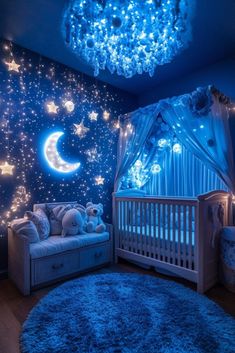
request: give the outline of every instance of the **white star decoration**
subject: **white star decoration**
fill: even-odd
[[[92,121],[97,121],[98,115],[99,114],[93,111],[90,113],[89,114],[89,119]]]
[[[47,104],[47,109],[48,113],[50,113],[57,114],[59,107],[60,106],[57,106],[54,102],[54,101],[51,102]]]
[[[12,62],[5,62],[5,63],[8,67],[8,71],[12,71],[19,72],[20,65],[15,62],[13,58]]]
[[[10,165],[7,161],[2,164],[0,164],[0,168],[2,176],[3,175],[13,175],[13,173],[14,165]]]
[[[88,162],[92,163],[97,162],[99,161],[101,157],[101,153],[98,153],[98,152],[96,147],[92,148],[91,148],[85,151],[85,153],[87,156],[87,158]]]
[[[98,176],[96,177],[95,178],[95,184],[98,185],[103,185],[104,184],[104,180],[105,180],[102,176]]]
[[[75,134],[81,138],[84,138],[85,137],[87,133],[90,129],[84,126],[83,121],[79,124],[73,124],[75,129]]]

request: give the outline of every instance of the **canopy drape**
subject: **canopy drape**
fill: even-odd
[[[121,125],[120,130],[118,145],[117,158],[117,166],[114,187],[114,191],[117,191],[122,178],[127,174],[130,169],[134,164],[142,152],[145,144],[151,132],[154,127],[154,123],[156,119],[156,105],[152,105],[145,108],[142,108],[124,117],[124,121]]]
[[[166,172],[168,153],[174,150],[173,146],[177,141],[186,148],[181,151],[188,151],[187,164],[184,164],[185,168],[191,168],[194,156],[198,158],[204,167],[199,171],[194,169],[194,174],[192,179],[194,183],[203,182],[202,174],[212,182],[205,180],[205,184],[201,189],[221,186],[221,179],[230,190],[235,193],[235,176],[233,154],[228,118],[228,99],[211,86],[204,88],[199,88],[192,93],[164,100],[126,115],[120,129],[118,148],[117,168],[115,180],[115,190],[133,188],[143,188],[145,184],[149,186],[149,180],[156,181],[163,185],[163,179]],[[173,188],[177,193],[182,188],[178,186],[177,188],[167,187],[166,195]],[[182,177],[178,182],[185,183],[186,179]],[[190,196],[195,193],[195,189],[191,188]],[[134,177],[135,184],[131,183]],[[218,177],[213,176],[214,171]]]
[[[232,143],[228,120],[229,116],[226,97],[221,94],[211,86],[207,88],[199,88],[191,94],[187,94],[180,97],[175,97],[171,99],[161,101],[158,107],[162,116],[173,129],[177,137],[185,147],[201,160],[208,167],[215,171],[233,193],[235,192],[235,176]]]

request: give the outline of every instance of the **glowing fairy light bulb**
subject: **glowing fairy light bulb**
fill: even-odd
[[[120,122],[118,121],[117,120],[114,124],[114,128],[117,129],[121,128],[120,127]]]
[[[172,148],[174,153],[178,153],[178,154],[182,153],[182,147],[179,143],[175,143],[173,146],[173,148]]]
[[[72,101],[68,100],[70,101],[66,101],[64,104],[64,108],[65,107],[68,113],[70,113],[74,111],[75,105]]]
[[[142,161],[141,160],[137,160],[135,163],[135,167],[137,168],[141,168],[142,166]]]
[[[162,148],[166,147],[168,143],[169,142],[165,139],[163,138],[158,141],[158,146]]]
[[[151,172],[154,174],[160,173],[161,171],[161,166],[158,164],[153,164],[151,168]]]
[[[110,113],[108,111],[104,111],[103,114],[103,119],[106,121],[108,121],[110,117]]]

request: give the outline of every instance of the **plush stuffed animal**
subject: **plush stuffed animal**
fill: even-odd
[[[101,203],[97,204],[93,204],[92,202],[88,202],[86,205],[86,231],[89,233],[95,232],[100,233],[104,232],[106,228],[106,227],[101,218],[101,217],[103,214],[103,206]]]
[[[79,210],[75,208],[72,209],[68,210],[63,217],[62,222],[62,227],[63,227],[61,236],[62,235],[64,237],[68,235],[74,235],[85,234],[84,229],[85,211],[83,214],[82,209]]]

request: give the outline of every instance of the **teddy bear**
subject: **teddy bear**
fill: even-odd
[[[61,235],[64,237],[68,235],[74,235],[85,234],[84,228],[85,218],[86,213],[85,212],[85,208],[84,211],[81,207],[77,207],[69,210],[65,213],[62,219],[62,231]]]
[[[88,233],[97,232],[97,233],[101,233],[105,231],[106,227],[101,217],[103,214],[103,206],[101,203],[97,204],[93,204],[92,202],[88,202],[86,205],[86,228],[85,228]]]

